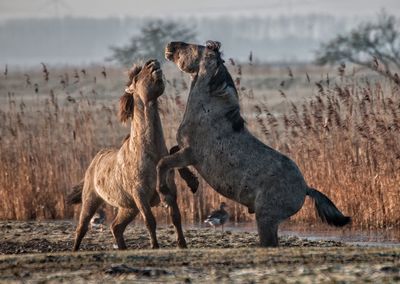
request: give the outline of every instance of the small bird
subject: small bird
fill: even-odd
[[[98,209],[94,216],[92,218],[90,222],[91,226],[91,229],[99,227],[101,232],[102,230],[103,232],[103,225],[105,221],[105,214],[104,210],[100,208],[101,209]]]
[[[76,103],[76,101],[72,96],[68,95],[66,99],[67,101],[72,103]]]
[[[101,73],[105,79],[106,77],[107,79],[107,75],[105,67],[103,65],[103,68]]]
[[[223,232],[223,226],[225,222],[229,219],[229,215],[227,211],[224,210],[224,207],[226,207],[225,201],[220,204],[220,209],[212,212],[211,213],[204,222],[209,224],[213,226],[215,230],[216,226],[217,226],[221,225],[221,229]]]

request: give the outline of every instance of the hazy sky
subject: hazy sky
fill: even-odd
[[[135,33],[144,22],[139,17],[179,17],[184,24],[194,23],[200,42],[209,39],[217,39],[223,41],[225,54],[245,61],[251,49],[256,59],[268,61],[277,61],[296,60],[303,61],[312,60],[315,51],[321,42],[325,41],[339,33],[348,31],[360,22],[375,20],[378,13],[383,9],[392,15],[400,16],[400,0],[196,0],[21,0],[0,0],[0,64],[18,64],[27,65],[39,62],[85,64],[93,62],[103,62],[110,54],[110,46],[126,44],[129,36]],[[66,19],[62,21],[55,19],[64,17],[95,18],[99,20]],[[31,18],[54,18],[48,21],[30,21]],[[30,19],[22,21],[6,21],[11,19]]]
[[[255,14],[273,15],[292,14],[325,13],[334,15],[363,17],[375,14],[383,8],[390,12],[391,14],[400,15],[400,0],[245,0],[199,0],[195,1],[189,0],[114,0],[110,1],[90,0],[0,0],[0,20],[6,20],[12,18],[68,16],[87,17],[114,17],[137,16],[155,16],[157,17],[168,16],[218,15],[227,13],[232,15]]]

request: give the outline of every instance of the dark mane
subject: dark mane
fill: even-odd
[[[242,117],[240,113],[240,109],[238,105],[237,107],[233,108],[230,110],[226,112],[225,116],[232,124],[232,129],[237,132],[241,131],[244,127],[245,120]]]
[[[237,93],[237,90],[233,80],[225,65],[221,62],[218,66],[216,73],[214,74],[210,81],[210,92],[213,92],[217,90],[225,83],[226,83],[228,87],[232,87]]]
[[[237,94],[237,90],[233,80],[225,65],[224,66],[223,61],[221,58],[218,62],[218,67],[216,72],[211,79],[209,85],[211,93],[218,91],[225,85],[225,88],[230,87],[234,89]],[[240,113],[240,108],[238,103],[226,112],[225,116],[232,124],[233,130],[237,132],[241,131],[244,127],[245,120],[242,117]],[[218,54],[219,58],[221,56]]]
[[[125,91],[124,95],[120,97],[120,101],[118,115],[119,120],[123,123],[125,123],[130,119],[133,117],[134,107],[134,99],[132,94],[128,93]],[[137,65],[133,65],[133,66],[128,73],[128,76],[129,80],[126,84],[127,88],[128,87],[132,84],[133,80],[137,74],[141,71],[142,67]]]
[[[125,92],[123,96],[120,97],[119,106],[118,116],[119,120],[123,123],[127,122],[129,119],[133,117],[134,105],[134,100],[133,95],[126,92]]]

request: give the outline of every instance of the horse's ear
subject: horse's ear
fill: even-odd
[[[128,120],[133,117],[134,105],[134,99],[133,94],[131,94],[127,92],[125,92],[123,96],[120,97],[119,108],[118,117],[121,122],[124,123]]]
[[[214,52],[219,52],[220,46],[221,48],[221,43],[219,41],[215,41],[209,40],[206,43],[206,47],[211,50],[216,51]]]
[[[128,72],[128,76],[129,80],[128,81],[126,84],[128,87],[133,83],[134,79],[140,72],[142,68],[143,67],[135,64],[134,64],[130,70]]]
[[[137,74],[141,71],[142,67],[143,66],[141,66],[134,64],[131,69],[130,69],[128,74],[129,78],[129,80],[127,84],[128,87],[132,82],[132,81]]]

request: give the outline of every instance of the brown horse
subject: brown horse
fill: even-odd
[[[158,110],[157,98],[164,92],[164,84],[159,63],[155,60],[150,60],[143,66],[134,66],[130,73],[130,79],[125,94],[121,97],[119,115],[122,123],[131,118],[131,134],[125,141],[120,149],[109,149],[100,151],[93,159],[85,175],[83,186],[77,186],[68,198],[72,204],[82,202],[82,207],[73,250],[78,250],[81,242],[87,230],[90,220],[98,208],[104,201],[113,206],[118,208],[118,213],[111,226],[112,232],[119,249],[126,249],[123,233],[126,227],[134,218],[140,212],[144,219],[150,235],[152,248],[158,248],[159,246],[156,236],[156,221],[151,211],[151,207],[159,204],[160,199],[156,189],[156,165],[162,157],[168,154],[164,139],[163,132]],[[174,180],[174,172],[170,171],[165,177],[165,182],[168,186],[168,191],[164,191],[164,198],[169,208],[172,221],[176,230],[178,247],[186,248],[186,244],[181,225],[181,216],[176,200],[176,186]],[[182,169],[191,180],[192,191],[197,188],[198,183],[187,169]]]
[[[277,232],[279,223],[296,213],[303,205],[306,195],[314,199],[319,215],[323,221],[336,226],[343,226],[350,221],[350,217],[345,217],[325,195],[307,185],[298,167],[291,159],[266,145],[253,136],[245,126],[244,120],[241,116],[237,92],[231,76],[224,65],[219,49],[221,43],[213,41],[208,41],[206,46],[176,42],[169,43],[165,50],[165,55],[168,60],[172,61],[184,72],[190,74],[192,81],[185,113],[177,134],[177,139],[180,150],[174,154],[161,159],[158,165],[158,178],[157,191],[162,192],[168,192],[169,188],[165,181],[166,175],[171,169],[193,165],[202,177],[219,193],[248,207],[249,213],[255,213],[261,246],[278,246]]]

